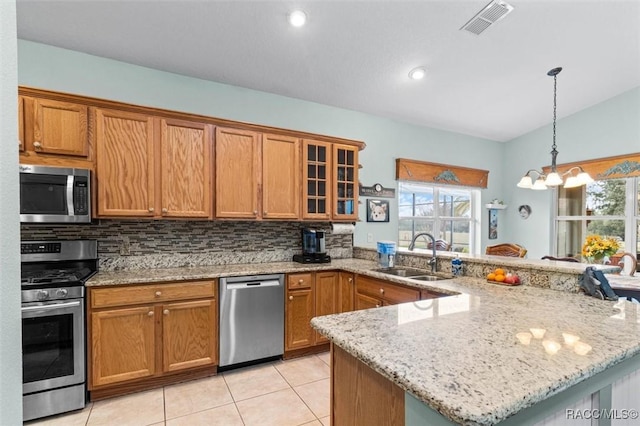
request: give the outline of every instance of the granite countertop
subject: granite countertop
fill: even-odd
[[[640,353],[640,305],[624,301],[614,302],[602,301],[586,296],[524,286],[504,287],[469,278],[458,278],[454,280],[441,282],[448,290],[460,291],[459,295],[368,310],[313,318],[312,325],[336,344],[454,422],[467,425],[487,425],[494,424],[622,361]],[[521,333],[531,333],[531,329],[543,329],[545,333],[542,339],[532,338],[528,345],[520,342],[517,335]],[[543,344],[546,340],[556,342],[560,348],[556,354],[547,353]],[[563,334],[578,336],[581,343],[572,346],[564,342]],[[578,354],[583,343],[592,348],[586,355]]]
[[[348,258],[350,259],[335,259],[325,264],[304,264],[293,262],[281,262],[246,264],[233,264],[210,266],[157,269],[145,269],[122,271],[113,271],[99,272],[87,281],[86,287],[164,282],[190,280],[212,279],[222,277],[282,273],[295,273],[328,270],[343,270],[355,272],[376,268],[376,263],[365,260]],[[377,274],[382,277],[382,274]]]

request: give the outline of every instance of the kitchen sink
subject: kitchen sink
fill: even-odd
[[[432,274],[425,270],[415,268],[403,267],[394,267],[390,268],[385,268],[375,269],[375,271],[391,275],[403,277],[423,281],[433,281],[444,280],[453,278],[449,276],[436,274]]]
[[[415,280],[426,281],[434,281],[450,279],[450,277],[443,276],[437,275],[421,275],[417,276],[409,276],[408,278]]]
[[[430,274],[428,271],[414,268],[404,267],[392,267],[390,268],[385,268],[375,269],[375,271],[383,273],[398,276],[405,277],[422,276]]]

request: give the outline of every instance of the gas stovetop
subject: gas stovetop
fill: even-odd
[[[42,284],[49,284],[54,283],[62,285],[63,284],[69,284],[80,283],[90,277],[94,272],[88,267],[82,267],[78,268],[48,269],[41,270],[25,271],[23,269],[21,276],[21,286],[36,286]]]
[[[63,240],[59,241],[21,241],[21,286],[23,297],[23,302],[39,300],[44,301],[59,298],[65,298],[69,295],[83,294],[84,282],[97,272],[98,268],[97,249],[97,242],[93,240]]]

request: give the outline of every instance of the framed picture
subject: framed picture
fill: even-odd
[[[386,200],[381,200],[367,199],[367,222],[389,222],[389,202]]]
[[[497,210],[495,209],[489,209],[489,230],[488,239],[497,239],[498,235],[498,217]]]

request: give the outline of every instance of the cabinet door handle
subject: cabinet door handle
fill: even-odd
[[[168,211],[168,209],[166,208],[162,208],[162,213],[167,213]]]
[[[154,208],[153,207],[149,207],[148,210],[150,212],[154,212]]]
[[[293,300],[294,297],[291,295],[289,296],[289,300]]]
[[[257,216],[258,215],[258,211],[256,210],[254,210],[253,213],[254,216]]]
[[[169,311],[170,310],[167,309],[163,310],[163,314],[166,316],[167,315],[169,315]]]
[[[156,297],[160,297],[162,295],[161,291],[156,291],[155,294]]]
[[[263,215],[267,216],[266,215],[269,213],[267,211],[263,211]]]
[[[384,294],[384,289],[382,288],[380,288],[380,293],[383,294]]]
[[[382,306],[380,304],[376,304],[375,306],[376,308],[380,308]]]
[[[36,149],[40,149],[42,146],[41,142],[37,141],[36,140],[33,144],[34,148]]]
[[[348,282],[351,283],[353,282],[353,278],[348,278]]]
[[[149,311],[147,315],[150,317],[151,317],[155,314],[154,313],[153,311]]]

